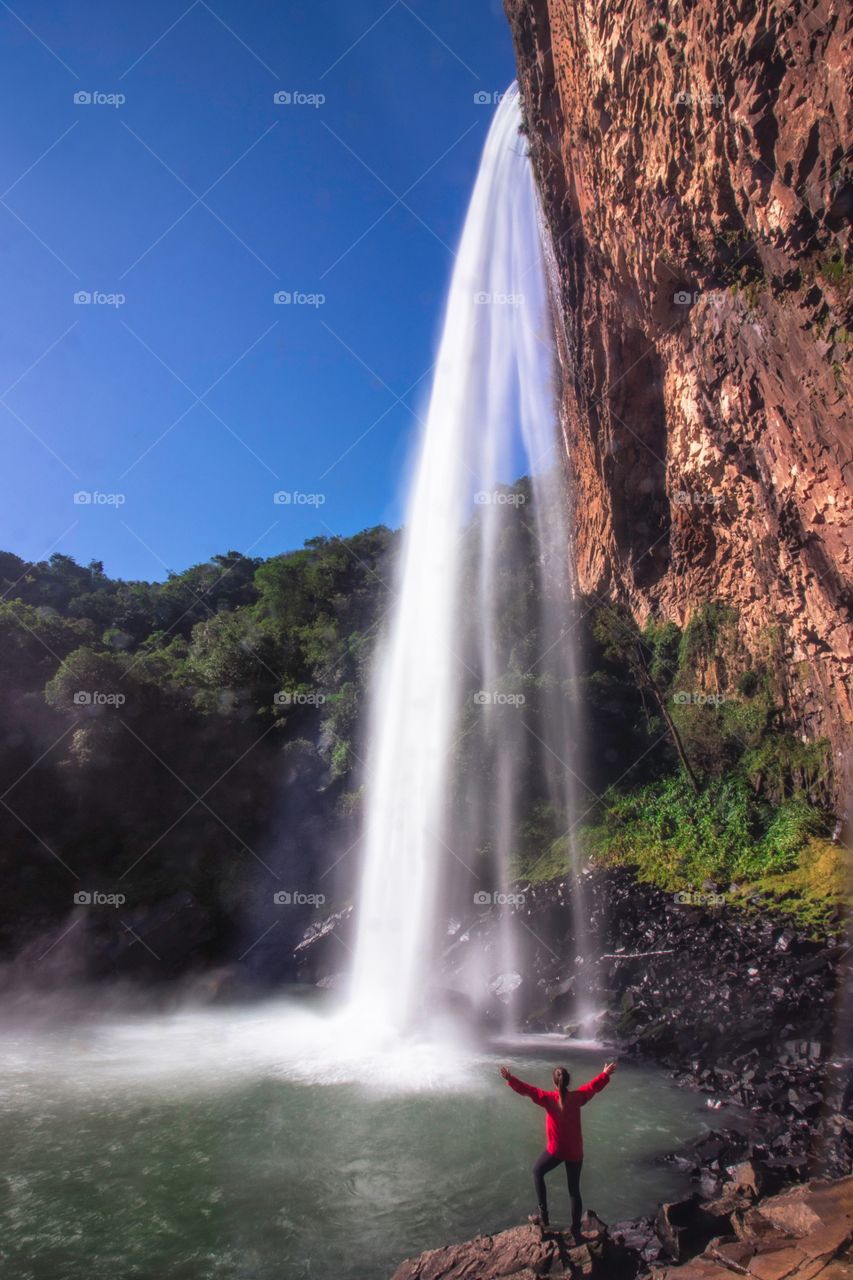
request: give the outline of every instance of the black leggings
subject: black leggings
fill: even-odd
[[[533,1167],[533,1175],[539,1209],[542,1216],[547,1220],[548,1214],[545,1176],[561,1164],[565,1162],[568,1187],[572,1209],[572,1230],[579,1230],[582,1216],[582,1202],[580,1190],[580,1177],[583,1161],[563,1161],[560,1157],[552,1155],[546,1149],[537,1159]]]

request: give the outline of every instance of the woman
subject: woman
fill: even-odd
[[[533,1165],[533,1175],[538,1205],[538,1213],[530,1216],[530,1221],[542,1227],[549,1227],[545,1175],[565,1162],[572,1209],[572,1233],[576,1240],[581,1241],[582,1201],[580,1191],[580,1176],[583,1158],[583,1145],[580,1114],[580,1108],[608,1084],[617,1063],[610,1061],[599,1075],[575,1090],[569,1090],[570,1074],[566,1067],[556,1067],[553,1073],[555,1091],[545,1091],[524,1082],[511,1074],[506,1066],[500,1068],[500,1075],[514,1091],[529,1098],[546,1111],[546,1148]]]

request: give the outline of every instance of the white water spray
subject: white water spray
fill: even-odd
[[[553,380],[555,359],[539,205],[521,123],[519,95],[514,85],[502,99],[488,135],[452,276],[426,421],[408,502],[391,631],[379,657],[373,685],[364,857],[352,991],[352,1013],[375,1028],[402,1031],[417,1023],[429,990],[444,886],[463,866],[469,870],[467,904],[478,875],[471,856],[486,844],[499,864],[493,880],[506,889],[517,821],[517,764],[526,731],[521,715],[495,721],[494,693],[499,677],[499,528],[502,516],[500,482],[509,479],[522,442],[533,481],[538,570],[542,588],[541,649],[532,674],[550,679],[559,696],[575,668],[559,612],[569,599],[567,530],[562,512],[565,499],[557,459]],[[472,795],[465,833],[453,829],[449,816],[454,773],[454,747],[462,716],[461,689],[475,671],[485,696],[478,728],[499,795]],[[555,804],[573,821],[575,728],[565,710],[544,718],[541,766]],[[472,500],[480,508],[477,585],[463,594],[463,532],[472,515]],[[501,968],[512,967],[514,933],[509,920],[502,932]],[[460,652],[464,635],[473,632],[475,652]]]

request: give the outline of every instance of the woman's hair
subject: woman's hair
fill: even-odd
[[[560,1108],[564,1105],[565,1099],[569,1089],[570,1074],[567,1068],[563,1067],[556,1067],[553,1072],[553,1081],[558,1091]]]

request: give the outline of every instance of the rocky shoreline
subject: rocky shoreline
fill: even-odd
[[[499,1026],[510,1003],[518,1026],[528,1032],[557,1032],[602,1040],[622,1057],[657,1062],[681,1085],[707,1094],[711,1122],[717,1109],[735,1107],[737,1126],[714,1129],[689,1148],[666,1156],[684,1171],[694,1192],[691,1199],[651,1217],[615,1225],[607,1235],[608,1276],[629,1275],[671,1261],[678,1214],[701,1217],[743,1183],[750,1203],[812,1178],[844,1179],[853,1169],[853,1067],[850,1028],[853,956],[839,924],[836,934],[817,940],[781,914],[732,907],[728,892],[710,883],[694,894],[674,895],[637,882],[627,869],[597,868],[583,875],[585,959],[576,939],[570,879],[519,886],[507,905],[474,905],[464,918],[450,921],[436,979],[436,992],[453,1005],[472,999],[483,1029]],[[332,986],[354,922],[349,907],[310,930],[297,952],[305,979]],[[517,914],[524,928],[516,973],[498,971],[503,913]],[[485,1270],[468,1255],[469,1271],[399,1271],[394,1280],[546,1273]],[[462,995],[468,953],[493,958],[487,989]],[[583,1024],[572,1020],[579,1003],[598,1010],[594,1019]],[[510,1250],[522,1247],[518,1228],[487,1240],[511,1237]],[[629,1257],[617,1265],[613,1251],[619,1238]],[[674,1216],[669,1228],[660,1217],[665,1212]]]
[[[732,1280],[732,1274],[766,1280],[847,1280],[853,1273],[853,1178],[811,1182],[759,1201],[748,1165],[737,1167],[718,1201],[700,1202],[697,1197],[661,1207],[654,1225],[661,1245],[662,1265],[651,1268],[654,1280]],[[590,1212],[584,1218],[582,1244],[563,1232],[542,1233],[535,1227],[520,1227],[458,1245],[432,1250],[400,1264],[391,1280],[531,1280],[543,1276],[597,1277],[601,1280],[629,1280],[647,1269],[630,1223],[609,1228]]]
[[[679,1084],[705,1092],[712,1107],[729,1103],[743,1110],[743,1126],[766,1169],[769,1184],[818,1176],[843,1177],[853,1168],[853,1126],[848,1119],[853,1099],[850,1002],[853,989],[853,954],[841,933],[817,940],[780,914],[732,908],[720,887],[709,884],[695,894],[673,895],[636,882],[626,869],[595,870],[583,877],[589,953],[584,966],[564,958],[575,956],[570,883],[564,880],[525,889],[520,910],[528,940],[522,982],[515,993],[521,1023],[527,1030],[577,1031],[566,1012],[578,996],[601,1011],[593,1032],[624,1056],[654,1061],[667,1069]],[[706,1195],[720,1190],[720,1164],[713,1158],[700,1162],[696,1174]]]

